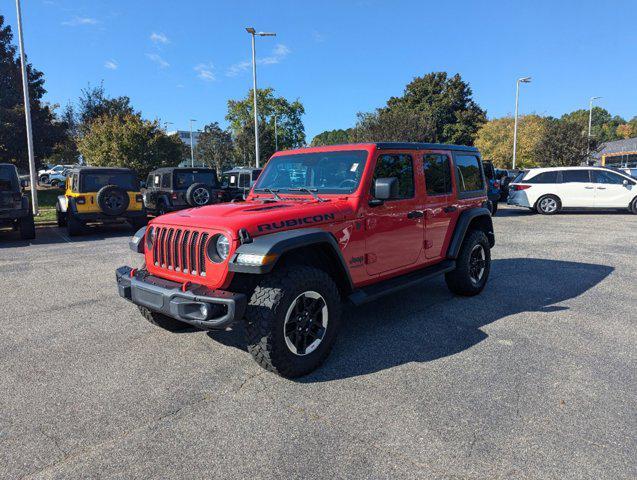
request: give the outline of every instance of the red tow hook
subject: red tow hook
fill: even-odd
[[[191,283],[190,281],[187,281],[183,283],[181,288],[182,292],[186,292],[188,287]]]
[[[136,268],[132,268],[130,271],[130,278],[133,278],[135,275],[137,271],[137,269]]]

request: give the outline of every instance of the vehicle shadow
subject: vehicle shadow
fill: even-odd
[[[24,247],[32,245],[41,245],[67,243],[75,243],[127,236],[131,238],[135,231],[129,226],[125,224],[115,224],[111,225],[90,225],[82,235],[72,237],[68,236],[66,228],[52,227],[36,227],[36,238],[31,240],[21,240],[18,232],[10,229],[0,230],[0,249]]]
[[[347,307],[343,313],[341,330],[334,349],[323,366],[311,374],[296,380],[303,383],[322,382],[369,374],[411,362],[427,362],[459,353],[486,339],[488,335],[480,329],[484,326],[522,312],[551,312],[569,309],[558,304],[578,296],[602,282],[615,268],[603,265],[530,258],[493,260],[490,280],[486,289],[478,296],[467,298],[451,295],[442,278],[424,282],[417,288],[409,289],[358,308]],[[236,331],[208,333],[212,339],[237,348],[246,349],[242,329],[240,325]]]

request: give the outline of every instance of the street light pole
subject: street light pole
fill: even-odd
[[[277,120],[277,116],[278,115],[274,114],[274,124],[275,142],[275,151],[278,151],[278,139]]]
[[[588,126],[587,147],[587,158],[590,153],[590,143],[592,124],[592,115],[593,101],[601,98],[603,98],[599,96],[595,96],[590,98],[589,105],[589,119]]]
[[[35,166],[32,128],[29,93],[28,88],[28,82],[24,49],[20,0],[16,0],[17,19],[19,46],[20,53],[23,93],[26,128],[28,153],[30,176],[30,184],[32,204],[32,210],[34,216],[39,214],[37,191],[37,178]]]
[[[255,139],[255,165],[258,169],[260,165],[259,154],[259,146],[258,123],[257,91],[256,57],[256,49],[255,40],[256,36],[276,36],[276,33],[270,32],[258,32],[252,27],[247,27],[246,31],[251,34],[252,52],[253,87],[253,103],[254,117]]]
[[[516,82],[516,94],[515,107],[514,128],[513,151],[512,169],[515,170],[516,164],[517,137],[518,121],[518,115],[519,93],[519,87],[520,83],[530,83],[532,77],[521,77]]]
[[[194,168],[194,149],[193,134],[193,130],[192,125],[193,127],[193,122],[197,122],[196,121],[195,119],[190,119],[190,140],[191,160],[191,168]]]

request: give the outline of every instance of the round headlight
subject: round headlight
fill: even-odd
[[[230,248],[230,243],[227,237],[223,235],[218,235],[216,241],[215,246],[215,250],[217,255],[220,259],[222,261],[226,260],[229,254]]]

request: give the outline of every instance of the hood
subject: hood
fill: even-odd
[[[164,215],[150,222],[165,225],[202,228],[231,231],[235,239],[239,230],[245,228],[252,237],[289,229],[306,228],[344,220],[353,214],[354,210],[347,200],[330,198],[323,202],[312,200],[290,200],[286,199],[276,202],[265,202],[260,200],[232,203],[226,203],[184,210]]]

